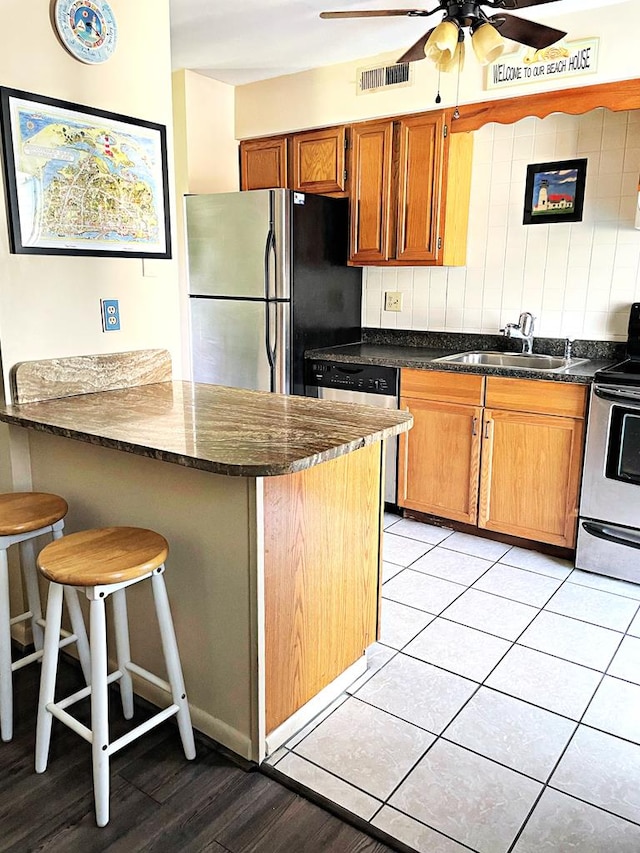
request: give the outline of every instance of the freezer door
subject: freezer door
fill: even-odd
[[[195,382],[211,383],[252,390],[272,391],[272,374],[267,349],[267,303],[262,301],[190,298],[193,378]]]
[[[187,236],[189,291],[191,295],[199,295],[262,298],[267,295],[267,279],[271,279],[270,290],[275,290],[275,254],[273,221],[274,197],[271,190],[186,196],[185,201]]]

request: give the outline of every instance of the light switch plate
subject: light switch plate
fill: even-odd
[[[385,311],[396,312],[402,311],[403,292],[395,292],[387,291],[385,294]]]

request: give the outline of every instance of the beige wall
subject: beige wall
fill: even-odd
[[[181,302],[180,319],[184,378],[190,378],[189,329],[184,221],[182,199],[185,194],[235,191],[239,189],[238,161],[238,144],[235,138],[235,92],[234,87],[184,69],[174,73],[172,77],[173,97],[173,114],[175,145],[175,174],[177,203],[177,253],[179,261]]]
[[[238,145],[234,137],[235,105],[235,91],[234,87],[187,70],[181,70],[173,74],[174,110],[174,126],[176,141],[176,169],[182,180],[182,193],[202,193],[234,191],[239,189],[238,174]]]
[[[428,61],[412,63],[416,81],[411,87],[357,96],[356,83],[358,69],[395,61],[399,56],[396,52],[236,87],[236,134],[239,139],[383,116],[436,109],[434,99],[437,88],[437,71]],[[640,76],[640,67],[633,59],[637,54],[637,34],[633,28],[624,24],[625,20],[633,20],[637,10],[637,0],[616,5],[606,13],[594,11],[553,18],[549,25],[568,31],[568,40],[597,36],[601,37],[598,73],[580,78],[570,78],[552,88],[566,88]],[[483,72],[468,44],[468,56],[460,82],[460,104],[535,93],[550,88],[542,83],[489,92],[483,90]],[[442,108],[455,104],[457,74],[443,74],[441,80]],[[340,21],[327,21],[327,38],[340,38]],[[416,24],[416,38],[429,27],[418,20]],[[535,10],[525,9],[521,15],[535,19]]]
[[[0,340],[5,388],[11,367],[17,362],[32,359],[153,347],[167,347],[172,353],[178,377],[181,373],[180,332],[177,320],[179,292],[176,260],[143,262],[135,258],[89,258],[15,255],[10,253],[5,203],[0,204]],[[60,44],[50,22],[47,3],[41,3],[28,14],[28,51],[18,34],[25,33],[25,8],[23,0],[2,0],[0,12],[0,80],[3,85],[168,125],[170,164],[172,160],[169,0],[110,0],[119,24],[119,44],[111,61],[96,67],[86,66],[70,56]],[[119,298],[122,330],[105,335],[101,330],[100,298]],[[175,204],[172,196],[172,225],[175,244]]]

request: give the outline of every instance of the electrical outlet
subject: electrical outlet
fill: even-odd
[[[403,292],[395,292],[387,291],[385,294],[385,311],[396,312],[402,311]]]
[[[121,330],[120,329],[119,301],[114,299],[105,299],[101,301],[102,328],[104,332]]]

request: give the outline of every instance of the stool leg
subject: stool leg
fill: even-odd
[[[7,551],[3,548],[0,552],[0,733],[2,741],[8,742],[13,738],[13,700],[12,677],[10,610]]]
[[[107,650],[105,602],[103,598],[91,599],[90,608],[91,687],[92,760],[96,821],[99,827],[105,826],[109,820],[109,756],[107,750],[109,742],[108,719]]]
[[[76,645],[84,678],[87,685],[91,685],[91,669],[89,644],[83,617],[79,602],[77,590],[75,588],[64,586],[64,597],[69,613],[72,631],[76,638]]]
[[[128,666],[131,661],[127,609],[125,590],[121,589],[112,594],[117,660],[118,669],[123,674],[119,680],[124,719],[132,719],[134,712],[132,681]]]
[[[39,623],[42,619],[42,612],[37,572],[35,563],[34,542],[32,538],[21,543],[22,568],[27,594],[28,603],[31,614],[31,626],[34,645],[36,650],[42,650],[44,642],[44,633],[42,627]]]
[[[179,707],[177,717],[180,735],[186,759],[194,759],[196,754],[193,732],[176,639],[164,579],[162,573],[163,566],[152,574],[152,587],[160,631],[164,657],[172,693],[173,702]]]
[[[62,614],[63,594],[63,586],[52,582],[49,587],[41,678],[36,731],[36,746],[35,769],[37,773],[43,773],[47,767],[51,730],[53,717],[46,706],[54,701],[55,686],[58,661],[60,631]]]

